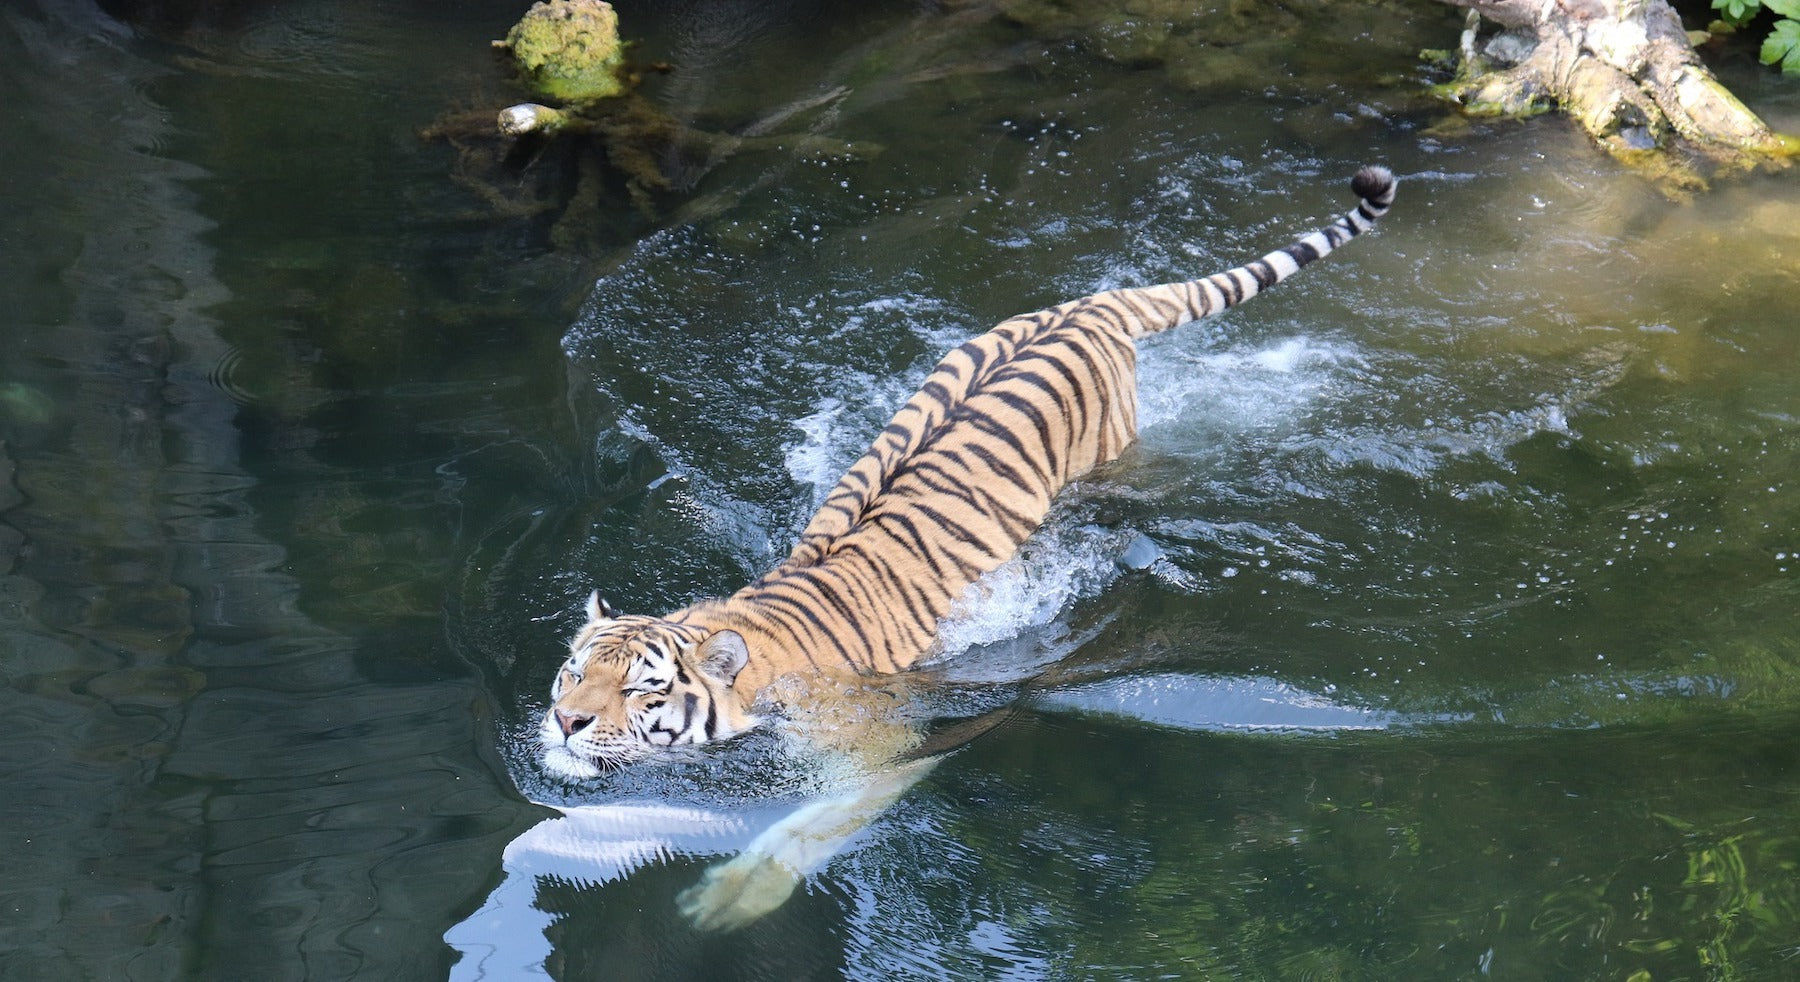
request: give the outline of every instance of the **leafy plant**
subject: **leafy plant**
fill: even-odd
[[[1771,33],[1762,46],[1760,57],[1763,64],[1774,64],[1778,61],[1784,74],[1800,74],[1800,21],[1793,18],[1784,18],[1775,25]]]
[[[1800,0],[1712,0],[1712,8],[1718,12],[1724,22],[1734,28],[1746,27],[1765,9],[1778,18],[1761,48],[1760,59],[1764,64],[1780,66],[1784,74],[1800,75]]]

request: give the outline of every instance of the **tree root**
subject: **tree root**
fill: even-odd
[[[1698,59],[1679,20],[1665,0],[1445,0],[1470,9],[1457,78],[1442,90],[1472,114],[1521,116],[1558,108],[1569,114],[1610,154],[1659,182],[1670,194],[1682,196],[1704,188],[1710,175],[1768,167],[1784,167],[1800,147],[1794,139],[1776,133],[1724,87]],[[1502,27],[1500,32],[1484,39],[1479,35],[1482,17]]]

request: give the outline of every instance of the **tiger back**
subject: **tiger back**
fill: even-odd
[[[969,584],[1007,560],[1045,518],[1062,487],[1121,454],[1137,433],[1136,340],[1241,304],[1371,227],[1394,201],[1396,181],[1386,168],[1364,167],[1351,182],[1359,205],[1327,226],[1255,261],[1202,279],[1099,293],[1010,319],[950,352],[828,495],[785,561],[727,599],[706,601],[622,632],[606,630],[612,616],[596,598],[579,638],[614,638],[612,646],[591,643],[573,648],[540,731],[551,768],[582,777],[664,746],[725,738],[756,724],[748,706],[771,681],[790,672],[861,675],[906,671],[931,651],[938,623]],[[582,749],[583,733],[604,725],[610,735],[604,757]],[[612,718],[601,722],[586,686],[605,686]],[[640,708],[613,696],[635,691]],[[650,692],[644,679],[670,684]]]

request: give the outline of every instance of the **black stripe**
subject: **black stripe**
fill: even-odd
[[[978,432],[992,437],[1004,444],[1016,455],[1018,461],[1026,465],[1037,474],[1041,486],[1049,483],[1051,475],[1043,471],[1017,434],[985,413],[969,411],[963,422]],[[968,445],[972,448],[977,445],[972,443]]]
[[[1298,241],[1281,250],[1294,259],[1298,266],[1303,267],[1321,257],[1316,247],[1305,241]]]
[[[960,521],[928,503],[921,501],[914,503],[913,508],[937,524],[939,529],[951,533],[953,538],[974,550],[979,555],[991,555],[991,551],[981,536]],[[960,563],[961,558],[946,550],[945,554]]]
[[[934,377],[929,377],[919,391],[915,394],[915,398],[922,396],[930,398],[946,409],[955,404],[958,400],[954,392],[941,381],[937,380],[934,373]]]
[[[871,669],[880,669],[879,658],[886,656],[889,671],[898,671],[901,666],[892,656],[895,628],[899,627],[893,602],[882,585],[870,579],[870,567],[865,563],[846,563],[836,566],[846,591],[854,597],[865,615],[873,618],[875,630],[868,642]]]
[[[872,526],[881,528],[906,551],[929,563],[933,563],[929,543],[909,516],[901,513],[889,511],[878,516],[871,522]],[[903,536],[887,526],[896,526],[907,535]]]
[[[1057,444],[1067,442],[1055,439],[1049,419],[1037,403],[1008,388],[998,388],[991,393],[991,397],[1024,416],[1033,424],[1041,444],[1040,448],[1050,468],[1050,475],[1060,475],[1063,471],[1057,459]],[[1045,387],[1042,379],[1034,372],[1027,375],[1022,368],[1018,377],[1020,381],[1039,391]]]
[[[809,585],[812,598],[823,600],[836,610],[845,623],[853,629],[866,648],[868,641],[866,634],[850,607],[839,598],[835,590],[830,588],[815,575],[816,570],[799,570],[790,579],[801,579]],[[854,652],[845,644],[836,631],[826,626],[808,606],[807,615],[818,624],[821,632],[839,652],[842,660],[853,667],[858,667]],[[785,583],[793,589],[800,590],[797,586]]]
[[[971,496],[972,484],[966,479],[967,475],[954,473],[935,459],[944,455],[933,454],[931,458],[913,461],[907,475],[925,485],[933,493],[975,505]]]
[[[964,445],[952,454],[951,450],[939,451],[945,456],[950,457],[960,463],[960,454],[965,452],[976,458],[997,477],[1021,489],[1045,486],[1045,482],[1033,482],[986,447],[979,444],[970,443]],[[972,473],[974,469],[964,464],[964,469]]]
[[[1072,422],[1072,418],[1079,410],[1083,418],[1078,428],[1086,429],[1086,411],[1079,405],[1079,396],[1082,386],[1074,372],[1062,359],[1063,350],[1073,346],[1070,341],[1059,339],[1044,342],[1043,349],[1033,353],[1035,363],[1047,366],[1059,376],[1067,386],[1067,395],[1051,382],[1042,371],[1037,372],[1034,387],[1054,400],[1063,420]]]
[[[876,555],[853,543],[845,552],[855,551],[867,569],[887,584],[889,592],[897,597],[906,608],[908,614],[915,625],[928,633],[934,630],[940,615],[936,613],[936,608],[922,592],[921,587],[898,576],[887,563],[880,561]],[[920,600],[926,601],[923,611],[918,604]]]
[[[1115,300],[1102,303],[1099,298],[1105,294],[1085,299],[1071,314],[1070,320],[1079,325],[1080,320],[1091,319],[1098,320],[1117,333],[1130,333],[1120,303]],[[1091,329],[1082,333],[1095,333]]]
[[[915,544],[913,554],[934,567],[939,565],[937,560],[933,558],[932,540],[923,534],[909,515],[898,512],[891,512],[882,516],[882,520],[891,522],[902,527]],[[959,575],[979,575],[983,570],[968,563],[948,549],[940,547],[937,551],[956,566]],[[924,512],[929,512],[928,507],[915,509]]]
[[[990,333],[969,341],[958,347],[956,351],[961,353],[971,361],[971,379],[978,379],[988,364],[991,357],[984,343],[993,339],[994,335]]]
[[[1080,397],[1085,409],[1088,395],[1098,395],[1102,400],[1093,415],[1101,420],[1109,419],[1116,386],[1110,372],[1103,373],[1100,365],[1097,361],[1098,353],[1091,350],[1088,345],[1070,344],[1069,349],[1072,354],[1082,360],[1087,371],[1087,376],[1095,384],[1084,386],[1077,386],[1076,393]]]
[[[840,496],[849,499],[847,503],[828,500],[821,508],[821,512],[832,511],[842,514],[847,520],[854,522],[863,507],[865,500],[861,493]]]
[[[874,608],[869,592],[851,580],[849,565],[839,564],[827,570],[823,568],[813,580],[821,591],[829,591],[828,600],[839,608],[846,621],[853,629],[866,650],[873,651],[874,643],[862,618],[856,613],[859,608],[866,610]],[[826,583],[823,578],[829,575],[835,578],[833,583]]]
[[[824,626],[808,605],[776,592],[780,581],[766,577],[741,593],[750,601],[771,606],[768,614],[783,621],[797,640],[805,640],[800,635],[824,632]],[[803,646],[799,651],[815,671],[821,667],[809,649]],[[807,631],[808,626],[815,630]]]
[[[1021,542],[1043,522],[1041,518],[1035,519],[1012,508],[986,489],[974,489],[984,500],[982,507],[985,511],[998,516],[1016,545]]]
[[[1041,521],[1034,521],[1006,504],[996,495],[976,482],[958,482],[956,476],[941,467],[916,468],[912,474],[933,493],[962,503],[983,518],[996,521],[1011,539],[1012,544],[1016,546]],[[1024,535],[1014,530],[1020,528],[1026,529]]]
[[[1227,272],[1210,277],[1209,281],[1219,287],[1228,307],[1237,304],[1243,300],[1242,288],[1234,276]]]

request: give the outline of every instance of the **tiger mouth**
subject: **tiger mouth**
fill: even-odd
[[[648,756],[649,748],[626,741],[607,741],[599,746],[578,746],[568,737],[551,727],[547,726],[539,730],[539,743],[543,751],[542,760],[544,767],[553,774],[568,780],[591,780],[621,769]]]
[[[545,768],[556,776],[573,780],[589,780],[597,778],[618,767],[616,763],[586,757],[565,746],[546,746],[542,758]]]

